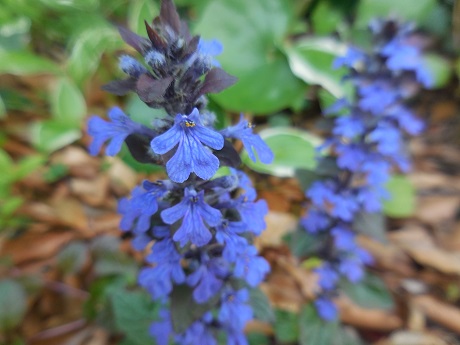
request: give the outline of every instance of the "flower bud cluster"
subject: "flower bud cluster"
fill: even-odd
[[[349,48],[345,56],[338,58],[335,62],[335,67],[345,66],[349,68],[349,74],[345,79],[353,84],[356,92],[353,100],[340,100],[326,111],[327,116],[332,113],[340,114],[335,118],[331,138],[320,148],[328,153],[320,158],[320,166],[333,162],[335,167],[334,172],[325,175],[319,180],[314,182],[306,192],[306,196],[312,201],[306,215],[301,222],[306,231],[324,238],[321,253],[322,263],[316,270],[319,276],[320,293],[315,304],[322,319],[331,320],[337,318],[337,310],[332,300],[337,292],[337,285],[341,278],[354,283],[363,278],[365,265],[372,263],[372,257],[356,243],[356,235],[353,228],[353,221],[360,212],[373,213],[380,212],[382,208],[382,201],[389,197],[386,186],[393,170],[406,172],[411,168],[405,143],[406,135],[418,135],[423,129],[423,123],[414,114],[408,104],[422,87],[431,87],[434,81],[424,58],[429,42],[424,35],[415,30],[413,26],[390,20],[375,20],[370,26],[375,41],[371,50],[367,52],[353,47]]]
[[[106,142],[106,155],[116,155],[125,141],[134,158],[141,162],[164,165],[169,179],[154,181],[145,181],[133,190],[131,196],[120,201],[119,212],[122,216],[120,228],[132,235],[134,248],[141,251],[148,248],[150,254],[145,258],[150,265],[142,270],[138,281],[162,307],[158,321],[151,326],[151,333],[159,345],[166,345],[173,339],[180,344],[217,344],[217,338],[224,334],[228,344],[247,344],[242,328],[253,315],[249,302],[249,290],[260,284],[269,269],[268,263],[259,255],[251,240],[265,229],[264,217],[268,210],[266,202],[258,199],[248,176],[236,169],[242,163],[230,140],[241,140],[251,159],[256,160],[256,154],[263,163],[271,163],[273,153],[242,116],[238,124],[219,131],[214,126],[215,116],[205,109],[205,93],[218,92],[234,83],[235,79],[224,72],[213,58],[223,49],[217,41],[205,42],[197,36],[191,37],[185,24],[179,18],[171,0],[163,0],[160,14],[151,25],[146,24],[148,40],[122,28],[120,32],[124,40],[144,56],[142,63],[129,56],[120,57],[120,69],[128,75],[127,79],[106,84],[105,89],[120,95],[134,90],[149,107],[164,108],[169,116],[161,121],[152,121],[152,126],[145,126],[134,121],[118,107],[109,110],[109,122],[94,115],[88,122],[88,132],[93,138],[89,151],[95,156]],[[231,174],[215,178],[218,167],[228,166]],[[184,322],[183,313],[190,314]]]

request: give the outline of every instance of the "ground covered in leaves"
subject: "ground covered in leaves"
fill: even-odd
[[[142,263],[142,255],[132,250],[128,236],[124,236],[118,229],[117,201],[145,178],[154,179],[164,177],[163,172],[138,173],[121,158],[94,158],[87,153],[88,138],[84,137],[79,143],[66,146],[47,157],[39,156],[22,131],[34,116],[34,111],[22,111],[4,120],[2,125],[5,129],[4,149],[12,159],[8,187],[12,195],[21,197],[21,205],[14,214],[8,215],[3,207],[0,274],[4,278],[0,287],[0,317],[5,331],[4,344],[61,344],[65,345],[146,344],[146,329],[156,309],[145,294],[136,288],[136,274]],[[365,287],[348,286],[349,296],[341,295],[336,300],[340,310],[341,330],[352,341],[345,344],[358,344],[358,335],[368,343],[378,345],[447,345],[460,344],[460,143],[458,137],[460,122],[458,105],[449,97],[429,92],[421,111],[429,126],[424,135],[411,141],[410,146],[415,166],[409,177],[416,191],[416,200],[401,200],[401,207],[410,202],[417,203],[413,216],[404,218],[380,217],[362,222],[359,243],[373,254],[376,260],[370,271]],[[246,327],[253,344],[281,344],[299,341],[303,344],[327,344],[324,339],[337,324],[325,325],[309,319],[311,310],[304,307],[313,298],[317,280],[312,270],[315,258],[300,242],[309,240],[297,231],[297,219],[305,202],[302,188],[296,179],[274,177],[249,171],[262,198],[268,200],[270,211],[267,217],[267,229],[257,241],[257,246],[270,263],[273,270],[261,288],[268,296],[272,310],[265,312],[265,304],[259,310],[260,317]],[[4,82],[29,92],[45,80],[38,78],[23,78],[3,77]],[[88,100],[93,108],[104,107],[106,100],[100,96],[95,85]],[[299,120],[299,125],[311,129],[318,115]],[[308,328],[316,328],[323,331],[312,333]]]

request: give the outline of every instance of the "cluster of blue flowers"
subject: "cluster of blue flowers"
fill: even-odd
[[[423,131],[423,123],[416,117],[407,104],[422,87],[431,87],[434,81],[424,59],[424,53],[427,48],[427,39],[410,24],[401,24],[392,20],[375,20],[370,26],[375,41],[370,53],[350,46],[345,56],[338,58],[335,62],[335,67],[346,66],[350,72],[346,79],[354,85],[356,92],[355,97],[352,101],[344,99],[338,101],[330,109],[326,110],[326,114],[340,113],[335,119],[331,137],[320,149],[330,153],[319,159],[330,161],[333,156],[338,172],[314,182],[306,192],[306,196],[311,200],[311,205],[306,215],[301,222],[306,231],[312,234],[322,233],[326,238],[322,252],[322,263],[316,270],[321,291],[315,302],[319,315],[326,320],[334,320],[337,316],[337,309],[332,300],[336,293],[338,281],[343,278],[355,283],[363,278],[365,265],[372,263],[372,258],[368,252],[358,246],[353,228],[353,220],[359,212],[375,213],[381,211],[382,201],[389,197],[386,186],[393,170],[398,169],[402,172],[407,172],[410,167],[405,141],[406,135],[415,135]]]
[[[165,109],[169,116],[152,122],[152,126],[146,126],[135,122],[118,107],[109,110],[109,122],[94,115],[88,122],[88,132],[93,138],[89,151],[95,156],[106,142],[106,155],[116,155],[125,141],[134,158],[141,162],[164,165],[169,179],[152,182],[147,180],[133,190],[130,198],[121,199],[118,212],[122,215],[120,228],[133,236],[133,246],[138,250],[143,250],[153,243],[146,259],[151,266],[144,268],[139,275],[139,283],[163,306],[158,319],[151,327],[151,333],[159,345],[168,345],[171,339],[181,344],[217,345],[217,337],[224,335],[229,345],[248,344],[242,329],[253,316],[249,301],[249,290],[260,284],[269,269],[268,263],[259,255],[251,240],[265,229],[264,217],[268,210],[265,200],[256,200],[256,193],[248,177],[237,169],[241,162],[230,141],[234,139],[241,140],[253,161],[258,156],[263,163],[271,163],[273,155],[269,148],[253,130],[252,125],[243,118],[235,125],[219,131],[214,128],[215,116],[206,109],[206,93],[220,91],[233,84],[235,79],[224,72],[213,58],[223,49],[217,41],[207,42],[191,36],[185,23],[181,22],[171,0],[163,0],[159,17],[154,19],[152,26],[146,23],[148,39],[120,27],[120,32],[124,40],[142,55],[145,63],[141,63],[131,56],[120,57],[120,68],[128,75],[127,79],[109,83],[103,88],[120,96],[134,90],[149,107]],[[219,168],[227,165],[232,174],[213,178]],[[183,312],[191,315],[184,322]]]

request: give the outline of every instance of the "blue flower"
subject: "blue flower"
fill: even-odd
[[[349,257],[351,258],[346,258],[342,259],[339,265],[339,269],[341,273],[342,274],[346,276],[349,281],[355,283],[361,280],[364,274],[364,270],[362,261],[355,257]]]
[[[184,194],[182,201],[170,208],[166,209],[161,212],[161,216],[164,222],[168,224],[173,224],[180,219],[182,219],[182,224],[173,236],[174,241],[178,241],[182,247],[189,241],[198,246],[202,246],[206,244],[211,240],[212,236],[204,221],[210,226],[216,226],[220,224],[222,217],[221,212],[205,203],[204,198],[204,191],[197,192],[192,188],[186,188]]]
[[[248,176],[248,175],[243,172],[243,171],[232,168],[230,168],[231,172],[238,177],[238,187],[244,190],[245,192],[245,196],[246,196],[248,200],[252,201],[256,199],[257,195],[255,188],[253,186],[252,182]]]
[[[256,162],[256,159],[254,151],[256,152],[261,162],[265,164],[268,164],[272,162],[274,157],[273,153],[266,143],[262,139],[259,135],[253,133],[253,127],[241,114],[240,121],[237,125],[229,127],[221,131],[222,135],[229,138],[233,138],[241,140],[249,156],[252,161]]]
[[[354,115],[349,116],[344,116],[338,117],[335,121],[333,132],[336,135],[351,139],[352,139],[365,133],[366,128],[361,117]]]
[[[118,211],[123,215],[120,225],[121,229],[126,231],[131,229],[135,219],[137,219],[137,223],[134,229],[134,231],[138,233],[147,231],[151,226],[150,222],[151,218],[158,210],[158,200],[164,196],[172,186],[168,186],[168,181],[158,181],[154,183],[145,180],[143,183],[143,189],[137,188],[133,189],[133,194],[131,200],[123,199],[121,200]]]
[[[335,288],[337,283],[339,279],[339,275],[337,273],[329,264],[326,263],[321,266],[315,269],[315,272],[318,274],[319,278],[319,285],[322,289],[327,290],[331,290]]]
[[[366,146],[361,144],[355,144],[353,143],[345,144],[339,143],[335,148],[338,155],[337,160],[337,166],[343,169],[347,169],[353,172],[358,172],[361,168],[363,163],[366,162],[369,156]]]
[[[354,195],[349,191],[345,190],[340,194],[335,194],[330,201],[333,206],[331,211],[331,215],[340,219],[344,221],[350,221],[353,219],[354,215],[359,209],[359,204]]]
[[[236,210],[240,213],[241,221],[246,224],[247,230],[257,235],[259,235],[266,228],[266,224],[264,220],[265,215],[268,213],[268,206],[265,200],[261,199],[256,202],[249,201],[246,196],[242,195],[237,199],[236,204]]]
[[[105,151],[107,155],[112,156],[116,155],[119,152],[124,141],[130,134],[137,133],[143,133],[148,132],[147,128],[134,122],[118,107],[113,107],[108,114],[111,122],[106,121],[97,116],[92,116],[88,121],[88,132],[93,138],[93,140],[89,147],[89,151],[92,156],[97,155],[102,146],[106,141],[111,140]]]
[[[369,134],[368,139],[377,144],[377,151],[385,155],[389,156],[397,154],[401,151],[402,145],[402,139],[400,130],[388,124],[381,124]]]
[[[322,208],[326,202],[333,199],[335,193],[334,188],[334,184],[330,181],[315,181],[310,187],[306,193],[306,195],[312,202],[316,207]]]
[[[173,330],[170,313],[168,309],[161,309],[159,312],[160,321],[155,322],[151,324],[149,331],[150,335],[151,335],[155,338],[157,345],[169,345],[170,336],[173,334]]]
[[[359,106],[364,110],[369,111],[377,115],[381,114],[387,107],[396,101],[399,95],[398,91],[393,88],[389,85],[383,82],[375,82],[368,85],[364,85],[359,88],[359,93],[361,97],[359,101]]]
[[[193,323],[185,332],[182,336],[175,338],[179,343],[185,345],[194,345],[198,344],[203,345],[217,345],[217,342],[208,324],[201,320],[198,320]]]
[[[154,152],[158,154],[165,154],[172,150],[177,144],[177,150],[166,165],[167,172],[172,181],[180,183],[184,182],[192,172],[201,178],[207,180],[213,176],[219,167],[219,159],[209,151],[203,144],[208,146],[216,150],[221,150],[224,144],[224,139],[221,134],[213,130],[203,126],[200,119],[198,110],[195,107],[189,115],[178,114],[175,118],[174,124],[169,130],[152,140],[151,145]]]
[[[224,219],[221,224],[216,227],[216,232],[215,236],[218,243],[225,244],[226,251],[229,251],[228,256],[236,256],[236,251],[238,246],[246,244],[247,242],[245,238],[238,235],[244,233],[247,229],[245,222],[235,222]]]
[[[250,287],[255,287],[261,283],[265,276],[270,270],[270,267],[268,263],[264,258],[257,256],[257,250],[254,246],[240,245],[237,249],[237,257],[229,257],[228,253],[224,250],[223,256],[230,262],[235,261],[234,276],[238,278],[244,278]]]
[[[152,253],[147,258],[148,262],[156,264],[156,266],[152,268],[146,268],[142,269],[139,275],[139,284],[149,291],[154,299],[158,299],[167,296],[172,290],[173,283],[180,284],[184,282],[186,277],[181,264],[181,256],[176,249],[173,241],[169,238],[164,239],[156,242],[152,248]]]
[[[219,41],[215,39],[208,41],[200,38],[200,40],[198,46],[198,52],[203,56],[211,60],[211,64],[216,67],[220,67],[220,63],[214,58],[212,57],[219,55],[223,52],[223,46]]]
[[[301,224],[308,232],[313,234],[327,229],[330,224],[330,217],[324,212],[317,209],[310,209],[307,215],[301,220]]]
[[[210,258],[205,254],[201,256],[201,261],[197,269],[187,277],[187,284],[194,287],[193,297],[197,303],[203,303],[207,301],[217,293],[222,288],[224,281],[223,279],[227,277],[230,273],[228,264],[222,257]]]
[[[340,250],[348,251],[353,250],[356,246],[355,238],[355,234],[349,229],[345,227],[341,226],[335,226],[331,231],[334,237],[334,243],[336,248]]]
[[[230,289],[230,291],[225,291],[222,295],[222,303],[219,312],[218,316],[218,320],[224,324],[231,329],[238,330],[242,330],[247,322],[253,318],[253,313],[252,308],[248,305],[249,299],[249,291],[246,289],[241,289],[236,292]]]
[[[364,62],[366,59],[366,55],[360,50],[356,48],[352,47],[348,47],[348,48],[344,56],[341,56],[335,59],[333,63],[333,68],[337,69],[343,66],[351,67],[355,67],[357,63]]]
[[[132,57],[128,55],[122,55],[119,59],[119,66],[122,71],[130,76],[134,78],[138,78],[141,75],[148,72],[146,68],[135,59]]]
[[[323,320],[328,321],[332,321],[336,320],[338,315],[338,311],[336,306],[330,299],[323,297],[318,297],[314,302],[314,304],[317,310],[319,315]]]

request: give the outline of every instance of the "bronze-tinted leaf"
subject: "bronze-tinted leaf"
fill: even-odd
[[[138,134],[133,134],[128,136],[125,140],[125,142],[133,158],[142,163],[161,164],[162,161],[160,157],[156,159],[152,150],[150,147],[150,142],[152,138]]]
[[[162,3],[160,11],[160,17],[163,23],[167,24],[173,29],[176,34],[179,34],[181,30],[181,24],[179,16],[177,12],[174,4],[172,0],[163,0]]]
[[[128,78],[130,79],[112,81],[102,86],[102,89],[108,92],[119,96],[123,96],[136,89],[136,84],[137,80],[133,78]]]
[[[163,79],[157,80],[147,74],[143,74],[138,80],[136,85],[139,97],[141,98],[141,100],[147,103],[161,101],[168,87],[171,83],[173,81],[173,77],[168,77]]]
[[[229,141],[225,140],[224,145],[224,147],[220,150],[216,151],[218,150],[213,151],[213,154],[219,159],[221,167],[222,166],[227,166],[235,168],[238,168],[241,164],[241,159],[238,153],[234,148],[232,144]]]
[[[131,46],[135,49],[140,53],[144,53],[143,52],[145,49],[144,48],[149,46],[148,40],[146,38],[142,37],[123,27],[119,26],[118,30],[122,38],[127,44]]]
[[[236,77],[230,75],[220,68],[213,68],[207,73],[203,83],[199,91],[198,96],[208,93],[217,93],[231,86],[237,81]]]
[[[166,43],[157,33],[147,22],[148,21],[144,21],[145,23],[147,33],[150,40],[155,48],[160,51],[164,51],[164,50],[166,47]]]

